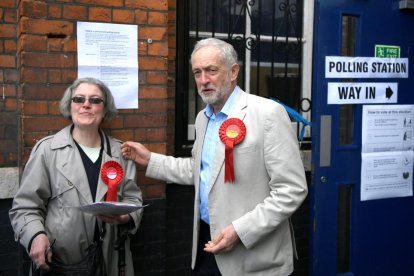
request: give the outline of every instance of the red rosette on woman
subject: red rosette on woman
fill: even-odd
[[[231,118],[224,121],[219,130],[219,135],[221,140],[225,145],[225,182],[230,183],[235,183],[234,166],[234,161],[233,150],[234,146],[238,144],[245,138],[246,132],[246,128],[244,124],[240,119],[236,118]]]
[[[106,161],[101,168],[101,177],[103,181],[108,187],[107,195],[106,197],[106,201],[112,201],[116,202],[117,200],[117,188],[118,186],[121,182],[123,178],[123,170],[121,166],[118,162],[114,161]]]

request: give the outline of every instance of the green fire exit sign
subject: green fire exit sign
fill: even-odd
[[[400,58],[400,46],[381,45],[375,45],[375,57],[394,58]]]

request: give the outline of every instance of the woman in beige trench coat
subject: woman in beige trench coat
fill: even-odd
[[[63,116],[72,120],[72,124],[66,127],[54,135],[49,136],[37,142],[32,151],[23,173],[19,190],[14,199],[12,208],[9,213],[16,239],[25,247],[35,267],[47,271],[49,267],[45,259],[55,259],[65,264],[73,264],[79,262],[86,254],[86,250],[99,236],[103,220],[106,231],[102,245],[107,275],[118,275],[118,251],[114,248],[117,237],[118,225],[123,225],[129,234],[134,234],[139,226],[142,214],[140,210],[131,213],[114,216],[95,216],[72,207],[85,205],[105,200],[108,187],[100,177],[101,166],[108,161],[117,161],[123,170],[123,177],[117,188],[116,201],[142,205],[141,193],[135,181],[136,175],[135,164],[122,158],[120,147],[121,141],[105,135],[100,128],[102,122],[115,116],[117,112],[110,90],[101,81],[91,78],[77,80],[67,88],[60,103],[60,109]],[[134,275],[129,239],[127,239],[125,245],[126,275]],[[50,255],[45,257],[45,252],[55,239]]]

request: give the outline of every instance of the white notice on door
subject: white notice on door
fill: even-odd
[[[413,150],[414,146],[413,139],[414,105],[369,105],[363,107],[362,138],[362,143],[361,184],[361,200],[368,200],[385,198],[413,196],[413,169],[414,157]]]

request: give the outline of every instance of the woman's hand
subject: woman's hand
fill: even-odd
[[[33,262],[36,266],[36,269],[49,270],[49,266],[46,263],[46,262],[45,256],[47,252],[47,257],[49,264],[52,260],[52,251],[48,249],[50,245],[50,243],[48,237],[44,234],[39,234],[33,239],[30,250],[29,255]]]
[[[109,216],[101,215],[97,216],[98,219],[106,223],[113,224],[123,224],[127,223],[131,219],[129,215],[128,214],[124,214],[122,215],[113,216]]]

